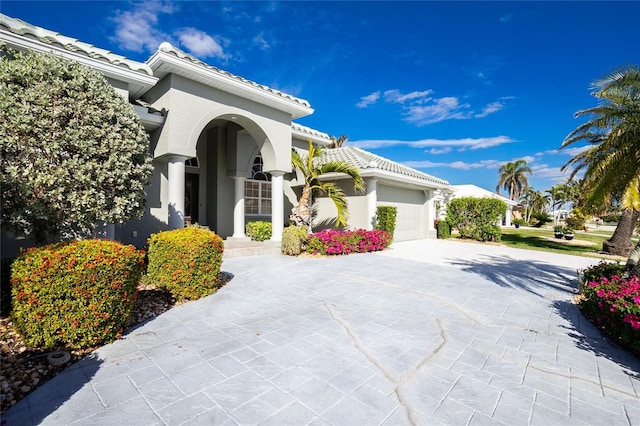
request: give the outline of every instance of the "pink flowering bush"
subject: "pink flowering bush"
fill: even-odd
[[[310,235],[307,245],[307,252],[314,254],[331,255],[343,255],[353,253],[363,253],[383,250],[390,245],[392,238],[390,233],[382,230],[375,230],[369,231],[362,229],[351,231],[340,231],[327,229]]]
[[[615,339],[623,346],[628,348],[636,354],[640,354],[640,277],[634,276],[627,279],[617,275],[602,276],[587,282],[582,291],[584,298],[580,305],[584,314],[607,334]],[[612,269],[611,265],[597,265],[593,269]],[[592,272],[587,270],[585,276]]]

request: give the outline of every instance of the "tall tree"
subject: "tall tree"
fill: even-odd
[[[581,142],[587,142],[588,148],[576,155],[563,166],[563,170],[573,167],[571,178],[579,171],[584,170],[584,187],[588,189],[585,200],[588,205],[602,205],[617,194],[621,194],[621,203],[624,209],[614,235],[603,244],[603,250],[613,254],[626,256],[634,249],[626,266],[639,274],[640,246],[633,248],[631,237],[639,216],[640,204],[640,68],[633,64],[604,76],[592,84],[592,94],[599,102],[597,106],[576,112],[575,117],[587,116],[591,118],[570,133],[563,142],[560,149]]]
[[[349,138],[347,135],[342,135],[336,138],[335,136],[330,136],[331,142],[330,148],[339,148],[344,146],[347,142]]]
[[[346,226],[348,215],[346,196],[341,188],[333,182],[323,182],[319,179],[322,175],[330,173],[343,173],[349,175],[353,180],[354,190],[359,191],[364,191],[364,181],[360,175],[358,168],[342,161],[320,162],[324,150],[320,147],[316,147],[309,139],[308,154],[302,155],[292,148],[292,166],[301,172],[304,177],[304,186],[297,206],[293,206],[290,220],[298,226],[311,227],[312,217],[311,205],[316,194],[326,194],[336,206],[337,216],[335,223],[335,227]]]
[[[529,186],[528,181],[527,174],[531,175],[532,171],[525,159],[520,159],[513,162],[509,162],[501,166],[498,170],[499,175],[498,184],[495,190],[499,193],[501,188],[508,192],[508,195],[511,200],[518,200],[521,193],[527,190]]]
[[[103,75],[86,66],[48,54],[30,52],[18,53],[0,47],[0,142],[2,203],[1,226],[25,234],[38,245],[61,238],[73,238],[89,236],[97,226],[106,223],[119,223],[142,216],[145,204],[145,189],[151,177],[152,169],[148,137],[131,105],[116,92]]]
[[[550,189],[545,192],[549,194],[551,209],[552,207],[552,214],[554,221],[554,225],[558,225],[559,221],[559,211],[561,207],[565,204],[566,200],[565,187],[560,184],[559,185],[555,185]],[[558,214],[556,214],[556,207],[558,210]]]

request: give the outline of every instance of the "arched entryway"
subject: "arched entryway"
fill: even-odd
[[[195,157],[180,159],[184,167],[183,203],[184,223],[197,223],[207,226],[224,238],[245,238],[245,224],[247,220],[268,220],[272,222],[274,240],[280,240],[284,223],[283,175],[287,170],[268,169],[270,164],[272,168],[277,164],[282,164],[282,160],[277,158],[277,152],[283,150],[274,148],[272,143],[264,131],[256,131],[256,124],[246,118],[234,115],[218,117],[207,123],[198,136],[195,146]],[[290,154],[291,140],[290,133],[288,137],[278,143],[289,145],[286,160],[290,169]]]

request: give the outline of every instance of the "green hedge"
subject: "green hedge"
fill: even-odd
[[[289,226],[283,230],[281,245],[281,250],[282,254],[294,256],[301,254],[305,247],[309,237],[308,232],[308,228],[305,226]]]
[[[395,229],[397,213],[397,208],[393,206],[378,206],[376,210],[376,224],[375,229],[383,230],[387,232],[393,237]]]
[[[437,223],[436,227],[437,233],[437,238],[440,239],[446,239],[451,238],[451,227],[447,221],[445,220],[438,220]]]
[[[101,240],[82,240],[29,249],[23,253],[12,263],[11,280],[13,303],[12,315],[14,326],[27,345],[50,349],[62,344],[74,349],[85,348],[108,343],[119,337],[131,314],[137,293],[137,285],[144,269],[144,252],[136,250],[133,246],[126,246],[113,241]]]
[[[148,242],[148,264],[147,273],[143,279],[144,283],[153,285],[171,292],[177,301],[194,300],[214,293],[219,285],[219,276],[224,248],[222,238],[207,229],[194,225],[189,227],[175,230],[160,232],[151,236]]]
[[[507,209],[506,203],[498,199],[490,198],[463,197],[453,199],[449,204],[447,211],[447,222],[454,228],[458,229],[461,238],[467,238],[482,241],[500,241],[501,237],[500,223]]]
[[[272,236],[272,223],[268,221],[253,221],[255,222],[250,222],[245,225],[245,229],[246,235],[255,241],[262,241],[269,240]]]

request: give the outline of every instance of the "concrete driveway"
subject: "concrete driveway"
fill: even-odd
[[[26,398],[4,416],[8,425],[50,424],[187,425],[335,425],[601,424],[640,425],[640,362],[601,337],[572,304],[576,269],[598,262],[593,259],[450,241],[427,240],[397,244],[383,253],[324,259],[291,258],[275,255],[226,259],[222,268],[235,276],[229,284],[213,296],[174,308],[76,364]]]

